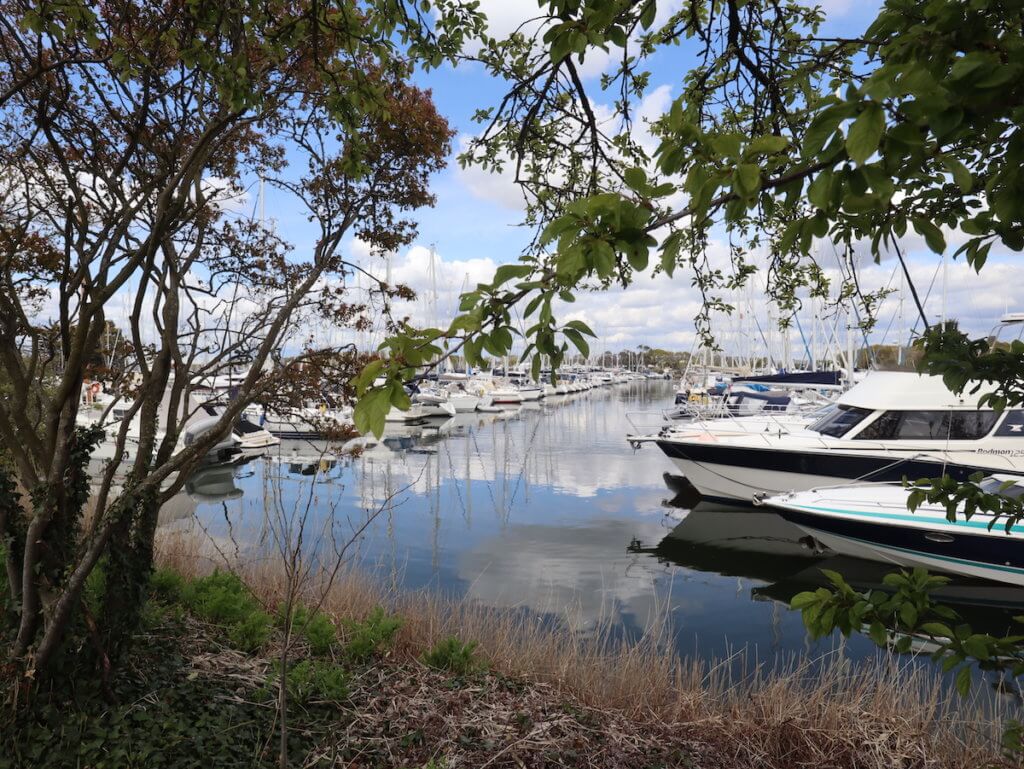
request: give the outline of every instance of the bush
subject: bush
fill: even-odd
[[[266,640],[270,632],[271,618],[260,606],[237,576],[228,572],[215,571],[212,575],[186,583],[182,592],[182,600],[197,616],[205,620],[225,626],[231,643],[244,651],[252,651],[260,647]]]
[[[228,625],[228,637],[230,644],[241,651],[252,652],[262,647],[269,637],[271,626],[270,617],[264,612],[257,610],[241,620]]]
[[[348,677],[344,670],[332,663],[319,660],[303,660],[289,667],[286,683],[288,697],[294,702],[301,704],[316,700],[340,702],[348,697]],[[279,674],[277,670],[271,680],[275,680]]]
[[[212,575],[194,580],[186,584],[182,596],[184,603],[198,616],[208,621],[223,624],[230,624],[241,621],[259,607],[238,577],[231,573],[217,570]]]
[[[424,664],[434,669],[451,672],[457,675],[466,675],[480,668],[479,664],[475,658],[475,651],[478,644],[474,641],[463,643],[453,636],[439,642],[430,650],[424,653],[421,658]]]
[[[330,651],[337,637],[336,629],[330,618],[321,613],[316,613],[310,617],[306,623],[301,626],[301,631],[306,639],[313,654],[324,655]]]
[[[348,620],[344,622],[348,636],[345,648],[345,655],[351,660],[357,662],[364,662],[382,651],[392,642],[395,635],[402,624],[401,618],[391,616],[387,616],[382,608],[376,607],[366,620],[359,622]]]
[[[167,602],[175,602],[180,600],[185,589],[186,583],[185,579],[175,571],[165,568],[161,568],[154,571],[150,578],[150,588],[154,597]]]
[[[303,605],[296,605],[293,609],[292,627],[295,632],[304,636],[307,641],[312,652],[317,655],[326,655],[331,649],[337,638],[337,631],[331,619],[321,612],[310,613]],[[277,626],[283,628],[285,623],[285,603],[279,606],[275,621]]]

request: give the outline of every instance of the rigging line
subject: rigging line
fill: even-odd
[[[801,338],[810,366],[811,370],[814,370],[815,366],[810,349],[799,319],[798,315],[794,313],[794,318],[796,322],[797,328]]]
[[[898,310],[893,312],[887,325],[880,342],[881,345],[885,345],[886,340],[894,322],[895,322],[898,316]],[[894,268],[889,280],[884,290],[888,293],[899,267],[898,266]]]
[[[930,329],[926,316],[915,285],[912,279],[897,240],[894,238],[892,242],[902,268],[916,306],[919,312],[920,318],[923,323],[926,331]],[[914,327],[916,330],[916,322]]]
[[[515,502],[518,491],[525,474],[528,460],[528,453],[524,453],[522,465],[519,470],[509,503],[509,507]],[[543,419],[543,415],[535,421],[529,442],[533,446],[536,439],[536,435]]]
[[[752,311],[754,310],[751,302],[751,315],[753,319],[759,335],[761,338],[765,346],[768,367],[770,368],[773,362],[772,351],[770,347],[763,331],[756,312]]]
[[[845,282],[846,278],[846,271],[845,267],[849,267],[849,277],[853,284],[859,297],[863,299],[863,293],[857,278],[856,269],[854,265],[852,249],[848,244],[843,256],[840,260],[834,241],[830,244],[840,266],[840,270]],[[863,340],[863,347],[867,350],[869,362],[872,369],[877,366],[876,356],[868,340],[867,333],[863,326],[857,302],[852,303],[855,318]]]
[[[924,299],[924,304],[926,307],[930,297],[930,295],[933,289],[937,278],[942,267],[942,259],[937,264]],[[911,330],[911,337],[916,330],[917,326],[917,322],[916,320]]]

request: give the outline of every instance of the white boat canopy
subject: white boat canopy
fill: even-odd
[[[941,377],[922,375],[911,372],[873,372],[840,397],[837,402],[842,405],[871,410],[908,410],[917,411],[962,409],[967,410],[977,410],[979,400],[983,394],[993,389],[991,384],[984,385],[976,392],[971,392],[978,383],[970,382],[962,395],[958,396],[948,390]]]

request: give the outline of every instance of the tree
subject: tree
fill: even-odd
[[[50,671],[57,653],[87,636],[105,666],[117,655],[135,626],[149,573],[157,511],[253,400],[283,396],[308,361],[348,363],[348,379],[364,361],[309,335],[309,328],[365,323],[367,299],[350,297],[344,283],[354,268],[339,248],[348,232],[385,251],[409,242],[416,232],[407,212],[432,203],[427,178],[444,164],[452,134],[427,93],[407,84],[413,56],[436,65],[455,48],[477,17],[458,9],[432,32],[416,10],[392,2],[199,2],[38,3],[16,0],[2,4],[0,120],[0,369],[12,395],[0,403],[0,440],[14,470],[0,478],[0,543],[6,574],[2,638],[29,681]],[[131,383],[118,393],[127,415],[107,429],[115,457],[121,457],[134,429],[131,461],[113,460],[90,482],[86,465],[102,430],[77,424],[83,383],[114,317],[125,332]],[[304,205],[316,231],[314,242],[297,251],[270,228],[232,210],[245,187],[257,179]],[[194,388],[241,360],[250,365],[215,429],[186,447],[179,443]],[[370,301],[384,308],[404,289],[377,282]],[[84,601],[88,580],[101,564],[104,578],[88,605]],[[89,522],[81,517],[87,497],[95,510]]]
[[[993,0],[970,4],[944,0],[925,5],[889,0],[866,31],[845,38],[819,35],[823,12],[794,3],[692,1],[655,26],[660,5],[653,0],[613,3],[595,0],[546,0],[533,30],[486,43],[476,58],[509,87],[497,104],[476,114],[483,129],[459,160],[495,171],[512,165],[528,204],[526,220],[535,227],[536,241],[517,264],[501,266],[492,282],[466,294],[453,325],[430,336],[435,344],[444,331],[472,362],[482,349],[501,355],[516,332],[506,308],[524,301],[529,351],[558,363],[570,344],[584,350],[589,329],[578,322],[558,323],[558,300],[571,301],[574,292],[629,282],[647,267],[670,274],[687,266],[706,301],[696,321],[709,342],[711,313],[728,308],[723,294],[743,284],[755,268],[750,252],[767,248],[768,296],[786,311],[795,311],[802,288],[827,298],[826,273],[815,257],[816,242],[825,238],[847,251],[866,249],[877,258],[888,251],[903,260],[899,240],[913,229],[934,252],[943,252],[950,231],[965,239],[958,251],[980,270],[993,246],[1018,251],[1024,246],[1024,197],[1020,191],[1022,85],[1018,76],[1024,64],[1020,16],[1009,3]],[[638,139],[635,106],[651,85],[644,64],[660,50],[683,45],[696,64],[680,74],[682,94],[649,126],[657,147],[650,154]],[[868,325],[880,296],[863,292],[854,274],[840,288],[838,302],[860,301]],[[580,77],[580,65],[607,51],[618,65],[593,88]],[[730,265],[712,264],[706,246],[715,232],[730,241]],[[594,110],[598,99],[612,103],[612,115]],[[394,380],[403,376],[401,364],[383,367]]]

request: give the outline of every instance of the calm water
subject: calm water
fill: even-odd
[[[469,596],[487,606],[522,609],[585,634],[607,619],[626,636],[638,633],[654,618],[667,616],[679,651],[717,659],[744,648],[752,658],[767,662],[786,652],[813,651],[797,614],[785,607],[795,593],[821,584],[820,567],[836,568],[861,587],[878,585],[886,567],[817,557],[798,543],[803,534],[770,512],[705,509],[664,476],[675,468],[653,444],[634,452],[623,437],[635,427],[660,423],[653,413],[671,404],[673,389],[670,382],[647,382],[602,389],[531,404],[512,415],[472,414],[415,427],[390,426],[383,441],[356,458],[341,460],[321,456],[323,448],[301,441],[237,467],[209,469],[197,475],[165,512],[168,520],[193,514],[222,547],[247,550],[266,536],[268,522],[307,516],[307,539],[326,553],[358,534],[357,544],[346,553],[364,569],[411,589],[427,587]],[[996,632],[1007,628],[1011,614],[1024,612],[1024,591],[965,581],[952,584],[943,596],[979,626]],[[874,651],[871,642],[854,637],[847,649],[856,658]]]

